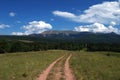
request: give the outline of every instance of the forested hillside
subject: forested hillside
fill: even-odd
[[[19,52],[34,51],[47,50],[54,49],[71,50],[79,50],[96,51],[112,51],[119,52],[120,50],[120,35],[118,35],[114,33],[104,34],[100,33],[96,34],[98,33],[78,33],[66,32],[62,33],[64,32],[59,33],[59,31],[56,35],[56,32],[52,34],[45,33],[43,34],[34,34],[26,36],[0,36],[0,53],[15,52]]]

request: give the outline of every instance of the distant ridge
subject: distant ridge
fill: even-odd
[[[53,35],[58,37],[61,36],[61,37],[64,36],[68,37],[69,36],[74,36],[72,37],[78,36],[79,37],[85,35],[83,36],[87,35],[85,36],[90,35],[103,35],[116,36],[120,36],[120,35],[117,34],[113,32],[109,33],[100,33],[86,32],[81,32],[69,30],[60,31],[56,30],[48,30],[50,31],[45,31],[39,34],[31,34],[28,36],[41,37],[49,37],[47,36],[51,37],[50,36],[52,37]]]
[[[80,32],[67,30],[61,31],[55,30],[51,30],[49,31],[45,31],[40,34],[76,34]]]
[[[46,31],[39,34],[32,34],[28,36],[38,38],[44,38],[50,40],[48,39],[52,39],[55,40],[53,39],[62,40],[74,41],[78,42],[93,43],[120,43],[119,40],[120,42],[120,35],[117,34],[112,32],[113,33],[99,33],[85,32],[70,31],[60,31],[54,30],[56,31],[49,30],[51,31]]]
[[[8,35],[4,36],[6,35],[1,35],[0,37],[1,41],[2,39],[5,40],[3,39],[12,40],[10,41],[15,40],[19,40],[17,41],[21,40],[24,41],[22,40],[35,41],[45,41],[43,40],[50,41],[54,41],[58,40],[63,41],[72,41],[76,42],[80,43],[78,42],[85,43],[120,43],[120,35],[117,34],[112,32],[113,33],[99,33],[85,32],[69,31],[64,31],[50,30],[51,31],[46,31],[39,34],[34,34],[19,36],[10,35],[10,36]]]

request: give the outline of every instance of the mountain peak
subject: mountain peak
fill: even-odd
[[[57,35],[58,34],[76,34],[80,32],[69,30],[60,31],[56,30],[48,30],[50,31],[45,31],[40,34],[46,35],[55,34]]]

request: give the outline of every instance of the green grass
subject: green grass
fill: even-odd
[[[56,59],[64,54],[63,51],[42,51],[40,52],[30,52],[22,53],[2,54],[0,56],[0,80],[35,80],[38,74],[39,74],[51,63]]]
[[[20,53],[4,54],[0,54],[0,80],[35,80],[38,75],[51,63],[59,57],[60,57],[66,54],[67,53],[71,53],[74,55],[71,57],[70,64],[72,65],[70,65],[73,70],[74,75],[75,73],[76,79],[77,80],[120,80],[120,53],[108,52],[88,52],[70,51],[52,50],[49,51],[31,52]],[[108,55],[109,54],[111,55]]]
[[[74,72],[77,79],[78,80],[120,80],[120,53],[107,52],[72,52],[73,54],[73,58],[72,56],[70,63],[71,61],[71,66]],[[106,56],[108,55],[105,55],[109,53],[110,55],[111,56]]]

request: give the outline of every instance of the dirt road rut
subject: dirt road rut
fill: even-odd
[[[40,76],[36,79],[39,80],[75,80],[75,76],[73,74],[71,68],[70,70],[70,66],[69,61],[72,56],[71,53],[68,57],[68,55],[63,56],[59,58],[49,65],[47,69],[42,72],[44,73],[40,74]]]

